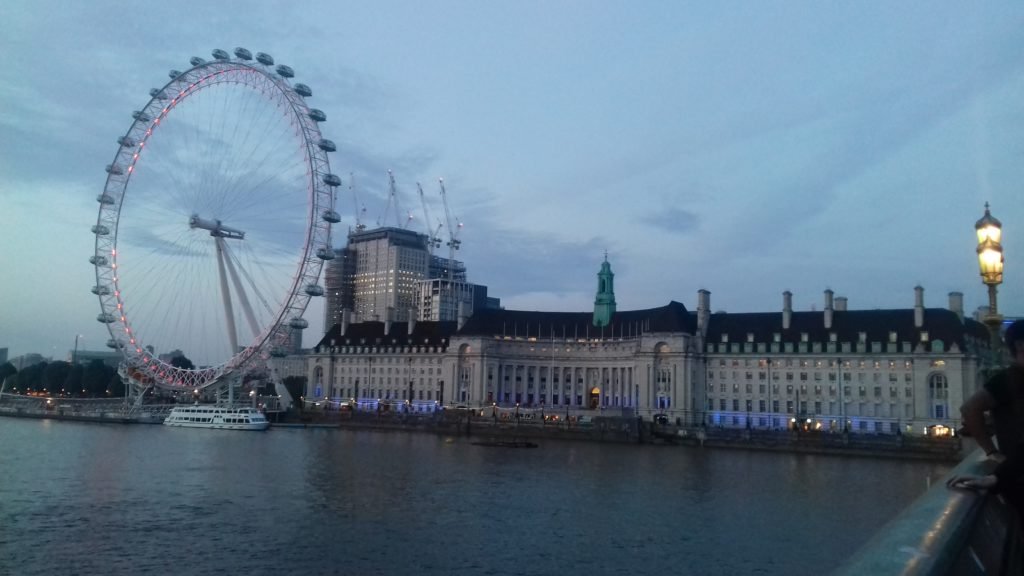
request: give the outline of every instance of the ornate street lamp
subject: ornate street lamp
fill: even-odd
[[[975,226],[978,239],[977,251],[981,277],[984,284],[988,286],[989,304],[989,311],[983,321],[990,329],[994,349],[999,349],[1001,317],[998,312],[997,301],[997,286],[1002,283],[1004,261],[1001,240],[1001,222],[990,214],[989,205],[986,201],[984,216],[978,220]]]

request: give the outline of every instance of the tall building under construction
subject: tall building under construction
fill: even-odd
[[[346,247],[335,250],[335,257],[327,265],[325,276],[326,301],[325,331],[342,322],[344,311],[349,310],[349,322],[428,320],[457,320],[460,308],[466,316],[487,303],[486,287],[466,283],[466,269],[463,263],[430,254],[427,235],[391,226],[349,233]]]

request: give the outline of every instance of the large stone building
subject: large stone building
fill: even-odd
[[[443,405],[497,406],[576,413],[635,415],[648,419],[661,414],[680,424],[766,429],[795,427],[861,433],[924,433],[934,427],[951,428],[959,423],[958,407],[977,387],[990,340],[985,326],[963,315],[961,294],[951,293],[948,308],[925,308],[923,288],[914,288],[914,307],[891,310],[848,310],[846,300],[826,289],[821,311],[794,311],[787,291],[779,311],[754,313],[711,312],[710,292],[700,290],[695,312],[676,302],[647,310],[617,311],[610,264],[605,260],[599,273],[594,312],[540,312],[484,309],[459,322],[340,322],[317,345],[307,364],[308,396],[345,402],[352,398],[364,409],[389,404],[427,411]]]

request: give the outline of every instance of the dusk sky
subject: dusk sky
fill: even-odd
[[[962,291],[968,311],[988,302],[976,265],[974,226],[988,201],[1004,226],[1005,282],[999,289],[1003,314],[1024,315],[1024,2],[529,2],[64,2],[12,0],[0,6],[0,197],[3,201],[0,347],[64,358],[79,333],[87,349],[106,349],[91,265],[97,202],[120,137],[171,69],[186,70],[190,57],[238,47],[270,53],[315,92],[309,103],[328,114],[321,132],[339,145],[330,166],[338,175],[354,174],[369,225],[384,217],[388,169],[394,171],[403,210],[415,213],[412,229],[424,228],[415,182],[429,194],[434,219],[443,216],[436,181],[443,176],[452,211],[464,224],[459,259],[466,263],[471,281],[485,285],[509,309],[591,311],[601,262],[607,250],[620,310],[661,306],[674,299],[695,310],[698,289],[709,289],[714,311],[781,311],[783,291],[790,290],[796,310],[821,309],[825,288],[849,299],[849,309],[911,308],[916,284],[924,287],[926,307],[946,307],[949,291]],[[345,187],[339,196],[336,246],[353,223],[354,204]],[[322,335],[322,305],[308,310],[307,347]]]

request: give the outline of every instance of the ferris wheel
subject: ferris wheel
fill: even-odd
[[[293,69],[275,63],[271,55],[235,48],[233,55],[214,49],[212,61],[194,57],[186,71],[171,70],[168,84],[152,90],[147,104],[133,114],[129,129],[117,139],[118,148],[98,200],[94,253],[90,259],[97,277],[92,292],[98,296],[101,310],[96,319],[109,327],[109,346],[122,352],[122,373],[135,383],[170,389],[203,389],[259,361],[285,354],[308,323],[302,316],[311,298],[325,294],[318,278],[325,261],[334,258],[330,227],[341,219],[334,208],[334,190],[342,181],[330,171],[327,153],[337,150],[333,141],[322,138],[319,125],[327,120],[323,111],[306,106],[313,93],[304,83],[291,84]]]

